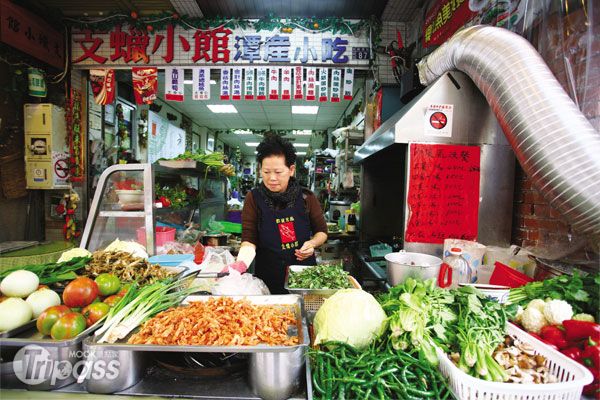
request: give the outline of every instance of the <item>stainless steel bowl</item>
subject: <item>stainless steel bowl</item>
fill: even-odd
[[[426,254],[401,251],[396,253],[389,253],[384,256],[387,264],[387,281],[392,286],[403,283],[408,277],[418,278],[423,280],[433,278],[437,280],[442,262],[440,258]]]

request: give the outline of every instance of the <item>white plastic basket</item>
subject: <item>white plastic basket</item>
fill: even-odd
[[[527,384],[490,382],[470,376],[458,368],[441,349],[437,350],[440,363],[439,368],[442,374],[448,379],[450,387],[457,398],[461,400],[561,400],[580,400],[583,387],[593,381],[592,374],[582,365],[556,351],[512,324],[508,324],[508,334],[533,347],[536,354],[540,354],[546,358],[546,365],[552,374],[557,377],[559,382],[547,384]]]

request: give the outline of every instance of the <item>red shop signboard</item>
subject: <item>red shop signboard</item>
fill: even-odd
[[[60,69],[64,68],[65,58],[63,35],[42,19],[32,14],[28,11],[8,1],[2,0],[0,4],[0,41],[9,45],[40,60],[45,62],[50,65]]]
[[[469,1],[465,0],[440,0],[434,4],[425,17],[425,22],[423,26],[423,48],[435,45],[440,45],[453,35],[456,31],[477,15],[479,14],[471,10],[469,6]]]

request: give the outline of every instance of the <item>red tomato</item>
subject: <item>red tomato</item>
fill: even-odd
[[[86,318],[86,326],[89,327],[91,326],[102,318],[109,312],[110,308],[108,304],[100,302],[96,302],[98,303],[93,303],[85,307],[82,311],[83,316]]]
[[[63,293],[63,303],[69,307],[84,307],[92,303],[99,294],[99,289],[97,284],[91,279],[87,277],[78,277],[67,285]]]
[[[54,324],[64,315],[72,311],[67,306],[63,305],[59,305],[48,307],[38,318],[36,324],[38,331],[44,335],[50,335],[51,329]]]
[[[117,295],[113,295],[108,297],[104,300],[104,303],[108,304],[111,308],[112,307],[122,299],[122,297]]]
[[[73,312],[69,312],[56,321],[51,330],[51,337],[56,340],[68,339],[73,338],[85,330],[86,326],[86,321],[82,314]]]

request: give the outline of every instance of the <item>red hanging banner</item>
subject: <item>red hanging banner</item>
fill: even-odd
[[[427,12],[423,26],[423,48],[435,45],[440,45],[446,41],[453,34],[467,22],[474,18],[478,13],[469,8],[469,1],[463,0],[441,0],[434,4],[432,8]]]
[[[139,67],[133,67],[132,70],[134,94],[137,104],[151,104],[157,97],[158,84],[157,73],[157,67],[151,67],[147,68]]]
[[[116,89],[115,80],[115,74],[113,69],[107,69],[105,70],[90,70],[90,81],[95,103],[101,105],[111,104],[114,102]]]
[[[442,244],[446,238],[476,240],[478,231],[479,184],[480,176],[480,147],[470,146],[435,144],[410,144],[410,163],[408,197],[409,214],[405,237],[405,242],[434,243]]]

